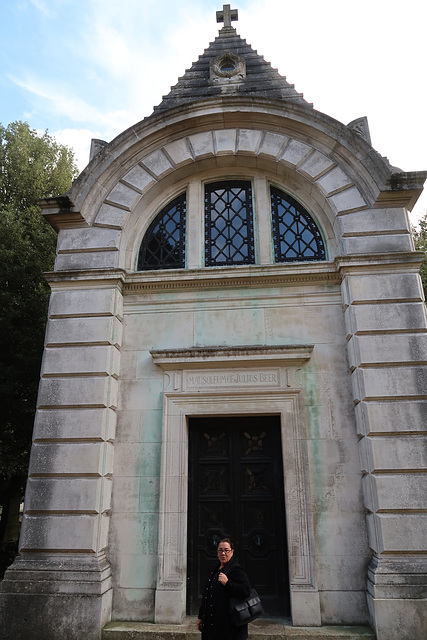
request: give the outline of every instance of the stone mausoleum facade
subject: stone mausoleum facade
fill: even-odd
[[[227,4],[217,18],[224,23],[218,36],[149,116],[108,143],[93,141],[91,161],[67,194],[43,202],[43,213],[59,234],[55,270],[47,276],[52,290],[19,555],[1,583],[2,639],[96,640],[109,620],[177,623],[196,613],[200,587],[222,534],[234,536],[239,554],[270,615],[289,619],[294,626],[372,625],[379,640],[423,640],[427,624],[427,559],[426,472],[427,373],[426,312],[419,275],[422,254],[415,252],[407,216],[421,191],[427,172],[406,173],[394,167],[371,146],[366,117],[346,126],[319,112],[237,34],[231,22],[237,17]]]

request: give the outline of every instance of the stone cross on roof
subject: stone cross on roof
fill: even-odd
[[[223,29],[231,29],[231,21],[238,21],[238,9],[232,10],[231,11],[229,3],[228,5],[223,5],[223,11],[216,11],[216,16],[217,22],[224,22]]]

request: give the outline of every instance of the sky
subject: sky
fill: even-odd
[[[80,171],[88,163],[91,138],[111,140],[125,129],[151,114],[154,107],[217,36],[216,10],[222,9],[222,0],[0,0],[0,122],[3,126],[21,119],[40,132],[48,130],[58,141],[73,147]],[[275,68],[318,110],[345,124],[367,115],[373,147],[394,165],[406,171],[427,171],[427,3],[423,0],[359,0],[351,3],[342,0],[237,0],[230,7],[238,10],[237,32]],[[427,210],[427,187],[409,217],[414,224]]]

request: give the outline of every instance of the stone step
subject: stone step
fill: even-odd
[[[249,640],[375,640],[375,634],[368,626],[333,626],[311,627],[293,627],[289,623],[272,619],[259,619],[249,625]],[[142,622],[112,622],[105,626],[102,632],[102,640],[200,640],[201,636],[196,627],[196,618],[186,618],[183,623],[178,625],[166,624],[157,624]]]

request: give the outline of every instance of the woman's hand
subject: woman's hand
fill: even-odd
[[[199,617],[197,620],[197,628],[199,632],[202,632],[202,621]]]
[[[219,582],[223,585],[226,585],[228,581],[228,577],[224,573],[220,572],[218,578]]]

